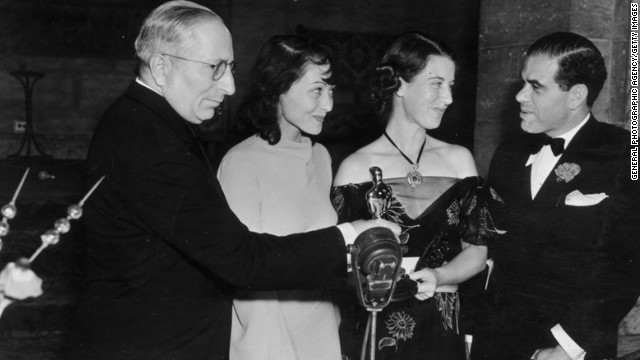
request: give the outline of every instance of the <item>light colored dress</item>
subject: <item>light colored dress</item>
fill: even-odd
[[[218,170],[218,177],[231,209],[250,230],[280,235],[309,231],[335,225],[337,217],[330,200],[330,190],[332,179],[330,157],[325,147],[303,136],[301,144],[284,139],[272,146],[256,135],[245,140],[234,147],[225,155]],[[230,350],[230,360],[339,360],[341,356],[338,331],[340,320],[339,311],[332,301],[331,292],[327,290],[292,290],[288,291],[239,291],[234,301]]]

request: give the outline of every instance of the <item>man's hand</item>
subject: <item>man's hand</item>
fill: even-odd
[[[562,347],[558,345],[558,346],[551,348],[538,349],[531,358],[534,360],[573,360],[566,352]]]
[[[425,300],[434,296],[436,289],[440,282],[440,274],[434,269],[429,268],[425,268],[416,272],[410,273],[409,276],[412,279],[418,281],[418,292],[415,296],[415,298],[421,301]]]
[[[393,232],[396,237],[400,235],[401,231],[400,227],[396,224],[392,222],[386,220],[380,219],[375,220],[358,220],[351,222],[352,225],[357,233],[358,235],[364,231],[374,227],[384,227],[389,229]]]

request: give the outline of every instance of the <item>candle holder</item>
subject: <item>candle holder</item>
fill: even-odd
[[[106,176],[102,176],[93,186],[83,198],[76,204],[70,205],[67,209],[67,215],[65,218],[61,218],[55,221],[53,228],[48,230],[40,236],[42,243],[41,245],[26,262],[27,264],[31,264],[42,251],[49,246],[56,245],[60,240],[60,236],[70,231],[71,225],[70,220],[76,220],[80,218],[84,212],[82,207],[88,198],[96,189],[104,179]]]
[[[17,213],[17,208],[15,205],[16,200],[25,182],[27,176],[31,168],[27,168],[24,173],[16,189],[12,198],[9,203],[5,204],[1,209],[1,213],[2,217],[0,221],[0,251],[3,245],[2,241],[2,237],[8,235],[10,230],[9,220],[14,218]]]
[[[70,205],[67,209],[67,216],[56,220],[52,229],[48,230],[40,236],[42,244],[31,256],[29,259],[22,257],[13,262],[9,262],[0,272],[0,318],[6,308],[14,302],[31,297],[39,297],[42,293],[42,279],[31,269],[31,265],[36,258],[43,250],[49,246],[56,245],[60,240],[60,236],[70,231],[71,227],[70,221],[81,218],[83,211],[82,207],[87,199],[96,189],[105,178],[103,175],[94,185],[82,199],[78,203]],[[1,208],[2,218],[0,222],[0,237],[7,235],[9,232],[9,227],[8,220],[14,218],[17,212],[15,205],[15,201],[29,172],[29,168],[27,168],[18,187],[15,192],[11,201]]]
[[[25,96],[25,129],[19,150],[15,153],[9,156],[10,158],[21,157],[22,152],[26,147],[26,153],[25,157],[28,158],[31,156],[31,150],[32,144],[35,151],[45,158],[51,158],[51,155],[46,155],[37,143],[33,129],[32,112],[32,99],[35,83],[44,76],[44,73],[29,71],[24,68],[24,66],[21,66],[20,70],[10,72],[11,75],[20,81],[23,87]]]

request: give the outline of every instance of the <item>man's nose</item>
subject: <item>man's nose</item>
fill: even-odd
[[[517,93],[515,97],[518,102],[521,103],[528,101],[528,100],[530,97],[530,90],[527,85],[524,85],[521,90]]]
[[[236,92],[234,77],[229,67],[228,66],[222,77],[216,81],[217,83],[217,88],[228,96],[232,95]]]

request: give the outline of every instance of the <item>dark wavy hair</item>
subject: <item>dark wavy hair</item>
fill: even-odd
[[[586,38],[577,34],[569,32],[556,32],[543,37],[534,42],[525,53],[527,58],[534,55],[546,55],[553,58],[558,58],[558,63],[559,67],[555,77],[555,81],[563,91],[567,91],[573,86],[577,84],[584,84],[588,90],[588,94],[586,102],[587,106],[591,107],[599,94],[607,77],[607,74],[605,62],[600,52],[592,42]]]
[[[385,123],[389,118],[392,111],[394,95],[401,85],[400,79],[409,82],[426,67],[431,56],[445,56],[455,62],[454,53],[441,42],[420,32],[410,32],[398,36],[386,51],[381,61],[375,70],[371,80],[371,98],[375,112]]]
[[[271,145],[276,144],[280,141],[281,133],[278,123],[278,108],[280,96],[288,91],[294,82],[303,76],[306,65],[311,63],[321,65],[332,64],[333,58],[331,48],[315,40],[298,35],[276,35],[268,40],[262,47],[250,72],[250,86],[249,91],[238,108],[238,119],[245,124],[251,124],[256,132]],[[327,83],[332,84],[332,74],[330,69],[329,78],[325,79]]]

